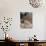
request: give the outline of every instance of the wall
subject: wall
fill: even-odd
[[[36,8],[36,9],[30,6],[29,1],[27,0],[0,0],[0,17],[7,16],[5,17],[9,16],[7,17],[13,17],[13,20],[12,25],[10,31],[7,32],[11,34],[9,35],[11,35],[18,40],[26,40],[30,38],[28,37],[32,37],[35,33],[37,35],[37,39],[42,40],[46,39],[45,38],[44,34],[45,32],[44,33],[45,29],[44,26],[45,28],[45,18],[46,12],[45,14],[46,10],[44,3],[42,6],[44,7],[42,7]],[[26,11],[34,13],[33,14],[33,25],[32,29],[21,29],[20,26],[20,12],[28,12]],[[0,36],[0,40],[1,39],[4,37]],[[3,35],[1,33],[3,32],[1,31],[0,35]]]

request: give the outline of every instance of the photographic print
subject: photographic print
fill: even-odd
[[[20,12],[20,27],[23,28],[32,28],[32,12]]]

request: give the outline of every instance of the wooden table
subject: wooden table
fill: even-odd
[[[42,44],[45,44],[45,46],[46,46],[46,41],[46,40],[43,40],[35,41],[23,40],[12,40],[10,41],[11,40],[7,41],[11,44],[13,44],[17,46],[21,46],[19,45],[23,44],[23,46],[40,46],[41,45],[42,46]]]
[[[20,44],[24,44],[24,46],[40,46],[41,45],[42,46],[44,44],[46,44],[46,40],[43,40],[35,41],[23,40],[17,40],[13,42],[17,43],[16,44],[16,46],[20,46]],[[45,45],[45,46],[46,46],[46,45]]]

